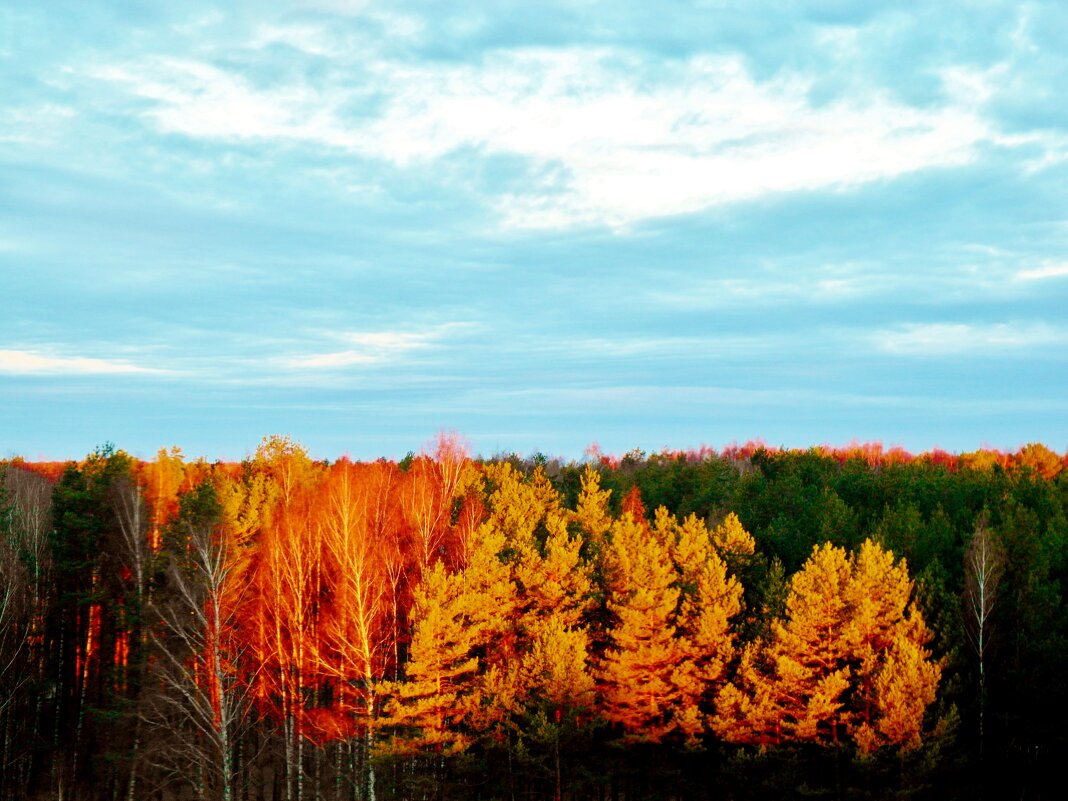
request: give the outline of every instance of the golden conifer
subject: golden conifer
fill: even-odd
[[[459,572],[449,572],[440,561],[434,564],[416,593],[412,612],[413,630],[406,681],[388,687],[393,696],[387,708],[386,723],[400,730],[391,747],[400,752],[430,749],[452,753],[464,750],[474,739],[475,730],[486,723],[478,716],[485,693],[514,655],[515,640],[513,633],[516,596],[508,565],[499,558],[506,542],[503,533],[488,523],[478,528],[469,563]]]
[[[732,512],[712,531],[712,538],[715,549],[722,554],[750,555],[755,552],[755,541],[752,536],[743,526],[736,514]]]
[[[608,646],[598,665],[597,680],[603,714],[607,720],[621,726],[627,739],[659,741],[676,727],[674,720],[679,691],[671,678],[685,657],[685,650],[675,636],[674,619],[680,590],[674,586],[676,575],[666,543],[660,542],[643,522],[636,521],[630,513],[612,525],[606,561],[609,610],[616,619],[615,625],[607,632]]]
[[[581,478],[581,490],[576,503],[574,518],[585,533],[587,539],[597,553],[603,551],[606,536],[612,524],[612,518],[608,506],[611,490],[601,490],[600,485],[600,474],[587,464]]]
[[[719,693],[715,729],[729,741],[767,743],[768,738],[833,743],[850,736],[862,751],[896,743],[906,748],[919,745],[923,712],[933,700],[941,670],[922,646],[931,638],[917,609],[907,604],[912,587],[904,562],[894,563],[893,554],[868,540],[853,558],[829,543],[815,548],[811,557],[791,581],[786,620],[773,623],[771,642],[756,645],[745,656],[736,679]],[[782,721],[774,733],[769,723],[774,717]]]

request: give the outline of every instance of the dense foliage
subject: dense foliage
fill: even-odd
[[[471,460],[453,438],[441,437],[433,453],[394,461],[317,463],[289,439],[273,437],[243,464],[187,463],[175,448],[146,463],[106,446],[77,464],[0,463],[0,799],[110,799],[673,798],[1043,797],[1053,794],[1054,760],[1068,749],[1063,671],[1068,662],[1068,460],[1038,444],[1010,453],[911,455],[874,446],[787,452],[753,445],[716,452],[604,455],[594,451],[580,464],[534,456]]]

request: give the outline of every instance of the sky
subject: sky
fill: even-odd
[[[786,2],[359,2],[0,2],[0,458],[77,459],[106,442],[148,459],[163,445],[211,459],[243,459],[268,434],[289,434],[319,458],[395,458],[424,447],[439,431],[456,431],[478,454],[537,453],[580,459],[593,442],[606,452],[714,447],[755,439],[792,448],[875,440],[913,450],[1068,445],[1068,8],[1065,2]]]

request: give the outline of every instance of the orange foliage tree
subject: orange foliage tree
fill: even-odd
[[[415,563],[420,574],[440,558],[451,557],[458,547],[462,549],[478,520],[477,514],[460,515],[458,519],[465,527],[459,530],[453,522],[454,501],[465,496],[477,477],[477,473],[467,456],[465,445],[456,437],[443,434],[437,438],[434,455],[424,454],[414,459],[405,473],[399,495],[404,518],[411,532]]]
[[[828,543],[818,548],[791,581],[786,620],[774,622],[770,642],[753,644],[743,653],[737,676],[719,692],[714,728],[725,740],[746,743],[777,743],[785,741],[839,743],[849,738],[865,753],[889,744],[908,749],[919,746],[923,714],[934,698],[942,668],[924,648],[931,636],[918,610],[909,601],[912,588],[904,562],[894,563],[893,554],[868,540],[854,557]]]
[[[679,668],[685,658],[686,647],[676,636],[675,618],[680,593],[668,541],[628,512],[611,526],[605,557],[607,608],[614,620],[606,633],[606,647],[598,662],[596,675],[602,713],[606,720],[621,727],[626,739],[656,742],[681,726],[689,734],[691,713],[678,707],[685,688],[679,686]]]
[[[734,576],[729,576],[726,564],[717,551],[717,545],[740,552],[752,552],[752,539],[732,514],[725,525],[712,532],[693,514],[680,525],[662,506],[656,513],[656,529],[665,535],[671,547],[681,597],[676,622],[684,656],[675,679],[681,694],[680,728],[692,744],[697,735],[707,730],[714,697],[725,679],[727,666],[734,653],[732,621],[742,609],[742,586]]]
[[[237,542],[242,542],[234,579],[243,585],[235,615],[247,648],[245,669],[255,688],[255,697],[262,711],[280,718],[284,729],[286,798],[300,798],[303,793],[303,752],[305,739],[331,736],[329,724],[323,732],[317,702],[321,696],[320,631],[323,554],[322,529],[313,523],[313,499],[323,468],[310,460],[305,450],[287,438],[275,437],[265,439],[248,467],[249,474],[242,483],[230,483],[223,493],[223,503]]]
[[[140,464],[138,481],[144,487],[143,496],[149,510],[149,526],[148,530],[149,544],[153,551],[158,552],[162,546],[161,535],[162,529],[175,515],[178,509],[180,492],[191,488],[186,482],[186,468],[181,449],[176,446],[169,449],[162,448],[158,451],[154,461]]]
[[[499,559],[505,544],[504,535],[489,525],[480,527],[475,535],[470,560],[461,570],[451,571],[440,561],[433,564],[416,591],[411,613],[413,630],[409,659],[405,668],[405,681],[390,683],[384,688],[391,696],[387,704],[384,723],[395,730],[390,749],[399,753],[455,753],[463,750],[475,739],[471,723],[481,707],[484,687],[480,655],[500,645],[501,637],[513,626],[515,591],[508,566]]]

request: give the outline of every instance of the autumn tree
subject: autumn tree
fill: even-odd
[[[830,544],[816,547],[809,559],[791,581],[785,620],[774,623],[770,642],[754,644],[744,652],[735,680],[725,686],[718,696],[715,729],[725,739],[735,742],[763,743],[789,741],[837,744],[851,738],[863,753],[892,744],[908,750],[919,745],[923,712],[933,700],[942,669],[924,648],[930,636],[918,610],[909,602],[912,586],[903,562],[894,563],[892,554],[869,540],[853,558]]]
[[[563,508],[559,495],[539,465],[527,476],[506,462],[487,466],[483,477],[492,491],[488,499],[488,516],[485,526],[504,535],[508,563],[516,589],[516,606],[511,628],[497,645],[486,654],[485,696],[490,705],[481,713],[479,723],[486,736],[507,750],[510,765],[514,751],[530,764],[547,757],[554,786],[560,790],[566,761],[561,755],[562,742],[565,748],[590,722],[593,684],[589,662],[589,639],[584,620],[592,592],[590,569],[582,555],[583,536],[569,527],[572,514]]]
[[[586,465],[581,476],[581,490],[577,500],[574,512],[574,520],[583,532],[590,551],[591,560],[598,560],[605,549],[606,536],[612,525],[612,518],[609,509],[611,489],[602,489],[600,475],[592,466]]]
[[[241,588],[235,619],[246,647],[245,672],[252,677],[258,707],[282,723],[286,797],[288,801],[302,801],[304,793],[304,752],[306,739],[319,737],[318,722],[323,677],[318,661],[323,546],[321,528],[314,523],[313,502],[323,467],[310,459],[304,448],[285,437],[269,437],[260,445],[242,480],[225,486],[223,506],[239,553],[233,569],[235,584]]]
[[[282,721],[286,763],[286,789],[288,801],[303,801],[304,787],[303,757],[306,739],[315,735],[314,722],[306,711],[316,706],[316,649],[318,645],[319,608],[323,546],[320,529],[313,523],[311,503],[318,470],[302,448],[285,441],[271,440],[262,445],[256,457],[257,466],[272,476],[279,489],[279,504],[270,525],[259,532],[256,584],[257,612],[267,637],[261,644],[263,660],[260,669],[270,683],[270,698]]]
[[[742,554],[752,552],[752,539],[732,514],[725,525],[712,532],[692,513],[681,525],[662,506],[656,513],[656,529],[669,543],[676,570],[676,583],[681,593],[676,622],[683,658],[676,672],[674,682],[679,689],[680,727],[691,744],[706,730],[715,695],[725,679],[726,669],[734,653],[732,621],[742,609],[742,587],[737,578],[729,575],[727,565],[718,553],[720,549]]]
[[[145,487],[144,496],[148,517],[148,542],[152,551],[158,551],[162,546],[162,531],[178,511],[179,497],[182,490],[190,488],[185,483],[186,468],[181,449],[176,446],[169,449],[161,448],[152,462],[144,463],[139,471],[139,482]]]
[[[466,548],[465,540],[473,533],[470,527],[459,530],[454,527],[452,518],[454,500],[463,497],[467,489],[478,477],[466,454],[466,446],[454,435],[441,434],[436,440],[434,453],[421,455],[413,460],[405,473],[400,495],[404,516],[412,532],[416,562],[419,572],[424,571],[438,559],[457,547]],[[463,519],[469,524],[476,521]]]
[[[391,698],[387,706],[385,722],[395,730],[389,749],[395,753],[426,753],[441,756],[459,753],[469,747],[476,737],[474,721],[483,703],[486,684],[483,678],[487,652],[509,647],[502,637],[514,626],[515,588],[508,566],[500,559],[506,541],[502,533],[488,524],[479,528],[468,564],[458,571],[449,571],[442,562],[435,563],[416,592],[412,615],[413,632],[409,660],[405,668],[406,680],[389,686]],[[442,764],[435,756],[433,763],[440,769]]]
[[[1052,479],[1062,471],[1066,465],[1060,456],[1041,443],[1030,443],[1020,449],[1016,457],[1017,462],[1020,467],[1029,469],[1046,479]]]
[[[675,616],[679,595],[669,545],[643,522],[628,513],[612,525],[605,559],[606,571],[607,609],[615,620],[606,633],[607,647],[598,662],[596,675],[601,712],[607,721],[620,727],[626,740],[658,742],[681,725],[685,730],[691,728],[689,711],[678,709],[680,690],[676,683],[677,671],[685,658],[686,648],[676,636]]]
[[[346,459],[334,465],[323,484],[317,504],[316,524],[320,529],[327,564],[323,580],[329,595],[329,606],[321,631],[318,657],[320,669],[335,681],[335,705],[345,722],[354,719],[361,734],[361,794],[373,800],[375,796],[375,775],[370,753],[376,707],[377,683],[383,679],[390,650],[388,639],[389,585],[382,556],[381,493],[382,485],[374,480],[377,472],[373,466],[361,470]]]

